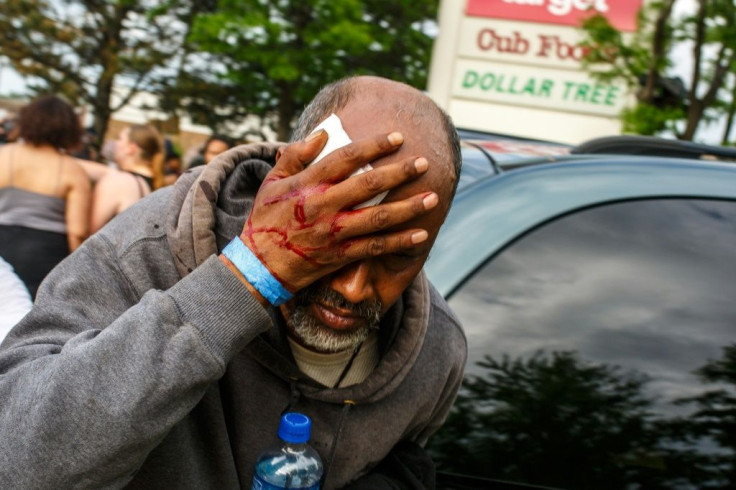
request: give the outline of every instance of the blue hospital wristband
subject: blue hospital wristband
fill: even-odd
[[[222,254],[231,261],[245,278],[268,302],[274,306],[278,306],[290,300],[293,296],[271,273],[259,260],[247,246],[236,235],[222,251]]]

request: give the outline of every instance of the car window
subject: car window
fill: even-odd
[[[429,441],[439,471],[561,488],[736,488],[736,201],[670,199],[619,203],[573,213],[541,227],[513,243],[479,270],[448,302],[464,324],[468,339],[469,357],[466,379],[445,426]]]

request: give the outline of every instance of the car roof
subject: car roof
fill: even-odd
[[[458,190],[483,177],[526,166],[563,161],[573,161],[576,157],[597,155],[604,159],[613,155],[631,155],[675,158],[736,163],[736,148],[712,145],[650,136],[632,135],[619,135],[596,138],[584,142],[576,146],[557,142],[499,134],[461,128],[457,130],[460,137],[464,171],[461,175]]]
[[[572,155],[546,158],[542,163],[522,165],[513,170],[487,174],[476,178],[459,188],[449,214],[434,245],[426,266],[427,274],[442,295],[448,297],[476,269],[514,240],[551,219],[585,208],[613,202],[637,199],[682,197],[736,199],[736,165],[710,161],[624,155]]]
[[[569,155],[574,147],[565,144],[475,131],[459,129],[458,133],[461,140],[461,148],[463,163],[463,169],[457,189],[461,189],[482,177],[500,173],[506,170],[523,166],[537,164],[554,161],[560,157]]]
[[[596,138],[585,142],[573,148],[571,152],[579,154],[623,154],[655,156],[728,161],[736,161],[736,148],[730,147],[710,145],[688,141],[667,139],[658,137],[635,135],[621,135]]]

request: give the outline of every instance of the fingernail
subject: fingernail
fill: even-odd
[[[415,169],[419,172],[424,172],[428,167],[428,162],[425,157],[421,157],[417,159],[414,161]]]
[[[305,142],[309,142],[319,137],[326,132],[323,128],[319,130],[310,134],[305,140]]]
[[[391,144],[396,145],[400,145],[403,141],[403,136],[401,133],[397,132],[393,132],[388,135],[388,140]]]
[[[428,234],[426,230],[422,230],[417,232],[416,232],[411,235],[411,240],[413,244],[417,244],[422,242],[426,240],[428,238]]]
[[[430,209],[437,205],[438,203],[438,195],[435,193],[430,193],[424,197],[423,200],[423,204],[425,208],[426,209]]]

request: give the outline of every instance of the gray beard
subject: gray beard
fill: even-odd
[[[306,346],[322,352],[338,352],[354,348],[365,340],[371,331],[379,328],[381,305],[380,301],[371,302],[351,303],[338,293],[328,288],[313,285],[297,293],[294,307],[289,312],[287,323],[302,343]],[[351,330],[334,330],[324,325],[309,312],[308,308],[316,299],[325,304],[352,310],[364,320],[359,327]]]

